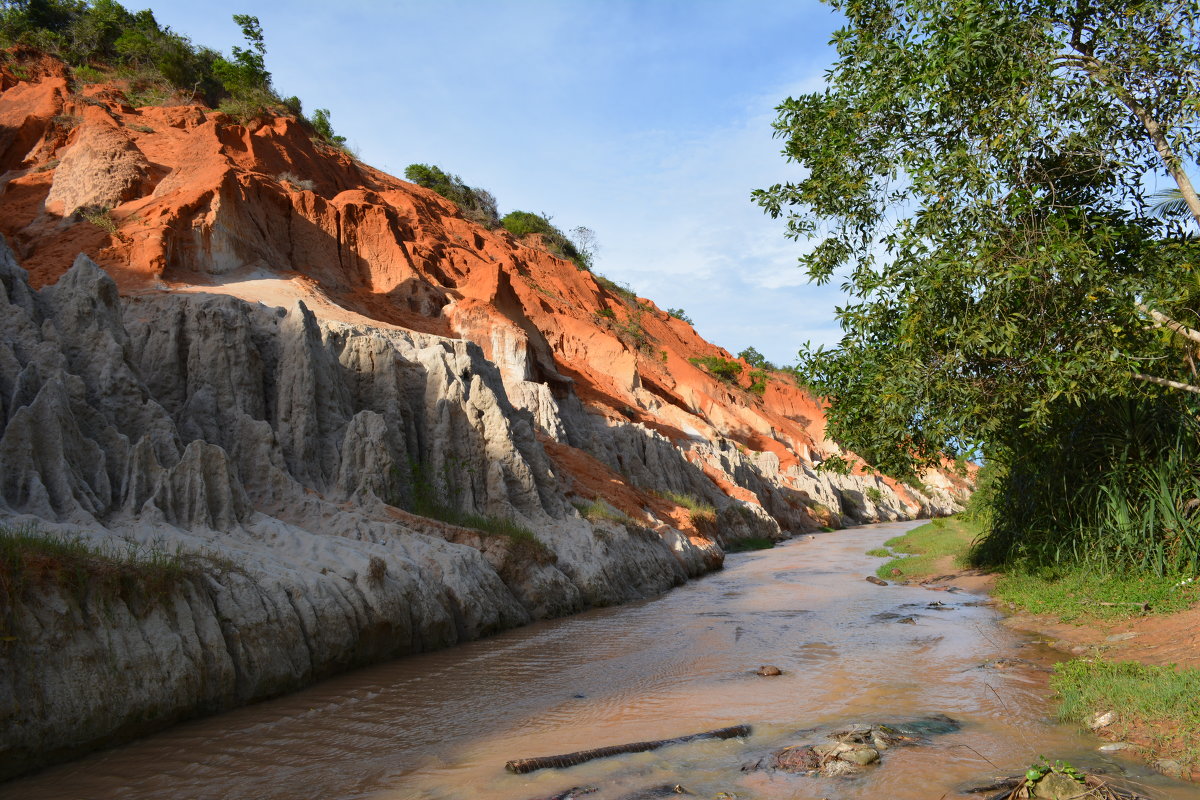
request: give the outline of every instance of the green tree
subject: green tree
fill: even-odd
[[[767,214],[787,217],[789,237],[816,240],[801,261],[815,281],[843,278],[849,299],[838,312],[844,335],[836,347],[802,352],[798,368],[806,383],[830,399],[830,436],[889,473],[902,478],[948,454],[983,452],[997,467],[991,533],[983,550],[991,560],[1089,560],[1156,570],[1192,568],[1200,562],[1200,520],[1187,500],[1200,491],[1196,350],[1200,313],[1200,246],[1186,233],[1200,218],[1200,203],[1185,168],[1198,158],[1194,135],[1200,103],[1200,3],[1196,0],[833,0],[848,22],[834,37],[838,55],[824,90],[785,100],[775,124],[787,158],[806,167],[807,178],[754,193]],[[1188,216],[1155,214],[1153,191],[1158,183],[1173,184]]]
[[[850,298],[838,314],[845,334],[836,349],[804,353],[800,366],[810,384],[831,398],[831,434],[889,471],[904,474],[948,451],[1015,440],[1024,431],[1050,423],[1060,406],[1112,394],[1141,396],[1155,381],[1191,385],[1179,348],[1149,325],[1147,306],[1163,314],[1162,325],[1185,313],[1196,285],[1196,250],[1181,238],[1181,225],[1149,214],[1145,186],[1154,174],[1171,179],[1198,220],[1200,203],[1183,167],[1198,156],[1192,132],[1200,105],[1200,43],[1197,0],[1145,3],[1114,0],[834,0],[848,22],[834,37],[838,55],[825,90],[785,100],[775,125],[787,158],[808,168],[806,179],[757,191],[754,198],[772,216],[787,215],[789,236],[819,240],[801,260],[817,282],[844,275]]]
[[[213,66],[213,72],[231,94],[236,98],[244,98],[259,94],[269,94],[271,90],[271,76],[265,66],[265,45],[261,25],[257,17],[249,15],[235,14],[232,19],[240,28],[248,46],[244,48],[236,46],[231,47],[232,59],[219,58]]]
[[[346,137],[337,135],[334,131],[330,118],[330,113],[329,109],[318,108],[313,113],[311,123],[314,130],[320,138],[338,147],[344,147],[346,143]],[[295,107],[300,108],[300,100],[296,99]]]

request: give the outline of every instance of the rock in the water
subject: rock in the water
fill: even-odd
[[[1115,722],[1117,717],[1114,711],[1109,711],[1096,714],[1088,724],[1091,729],[1096,730],[1107,727]]]
[[[889,585],[887,581],[884,580],[872,575],[873,576],[867,576],[865,580],[876,585],[883,586]]]
[[[1032,785],[1032,797],[1044,800],[1077,800],[1088,792],[1088,787],[1082,782],[1064,773],[1053,771],[1048,773]]]
[[[778,751],[772,757],[771,766],[775,769],[795,773],[803,773],[819,769],[822,761],[821,756],[817,754],[812,746],[792,746]]]
[[[760,676],[777,676],[782,675],[782,671],[779,667],[772,665],[763,665],[758,668],[756,674]]]

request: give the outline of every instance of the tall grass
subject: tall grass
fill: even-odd
[[[1062,700],[1058,716],[1066,721],[1085,723],[1096,714],[1114,710],[1118,713],[1110,733],[1121,738],[1149,734],[1150,744],[1155,751],[1166,751],[1186,766],[1200,764],[1200,745],[1196,736],[1200,733],[1200,670],[1122,662],[1078,659],[1056,665],[1051,684]]]
[[[0,525],[0,607],[13,608],[19,601],[52,586],[72,594],[82,604],[89,596],[107,600],[117,597],[153,599],[165,596],[177,585],[200,574],[203,569],[204,556],[130,542],[114,543],[104,547],[78,537],[44,531],[35,525]]]
[[[1196,409],[1170,398],[1153,401],[1107,401],[1068,410],[1054,426],[996,458],[994,482],[986,486],[988,511],[975,513],[989,519],[991,529],[974,554],[975,561],[987,565],[1022,565],[1029,570],[1086,569],[1111,574],[1130,572],[1160,576],[1193,575],[1200,571],[1200,426],[1196,419]]]

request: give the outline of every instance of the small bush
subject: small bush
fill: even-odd
[[[87,84],[92,84],[105,82],[108,78],[107,74],[95,68],[86,65],[82,65],[73,69],[73,77],[78,83]]]
[[[721,381],[729,383],[734,383],[742,371],[743,365],[738,362],[717,356],[705,356],[688,358],[689,362],[704,369]]]
[[[330,119],[330,113],[328,109],[319,108],[314,111],[313,116],[309,122],[319,138],[338,148],[346,148],[346,137],[337,135],[334,131]]]
[[[111,208],[106,206],[87,206],[77,210],[76,214],[97,227],[114,236],[119,235],[118,225],[111,213]]]
[[[754,369],[748,374],[752,381],[748,391],[761,397],[765,394],[769,377],[769,373],[762,369]]]
[[[82,122],[82,118],[74,115],[56,115],[51,121],[53,126],[59,130],[68,131],[72,130]]]
[[[681,320],[690,325],[693,325],[693,321],[685,312],[682,308],[668,308],[666,313],[670,316]]]
[[[595,312],[596,316],[608,319],[615,320],[616,316],[615,312],[611,309],[607,308],[602,308]]]
[[[877,505],[881,504],[884,498],[881,490],[876,487],[869,487],[864,491],[864,495],[875,504]]]

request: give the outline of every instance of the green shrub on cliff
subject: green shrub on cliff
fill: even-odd
[[[173,96],[190,100],[194,96],[242,121],[275,113],[292,113],[312,128],[317,138],[343,148],[346,140],[333,132],[328,111],[320,108],[310,121],[300,113],[299,98],[280,98],[273,89],[271,73],[266,68],[264,35],[257,16],[233,14],[233,21],[241,28],[246,47],[233,46],[228,57],[210,48],[193,45],[188,38],[159,24],[150,10],[132,12],[114,0],[11,0],[0,5],[0,46],[24,45],[56,55],[74,67],[76,80],[87,84],[113,77],[127,82],[129,103],[138,106],[169,101]]]
[[[546,250],[554,255],[572,261],[580,270],[589,270],[592,265],[571,239],[557,227],[552,224],[548,216],[519,210],[510,212],[502,218],[501,225],[518,239],[534,236],[540,236]]]
[[[719,380],[728,383],[734,383],[743,370],[743,365],[738,362],[718,356],[704,356],[702,357],[692,357],[687,360],[694,365],[703,368]]]
[[[489,229],[494,229],[500,225],[496,199],[491,193],[483,189],[466,185],[459,176],[445,172],[437,166],[426,164],[410,164],[405,170],[405,179],[439,194],[456,204],[465,217]]]

